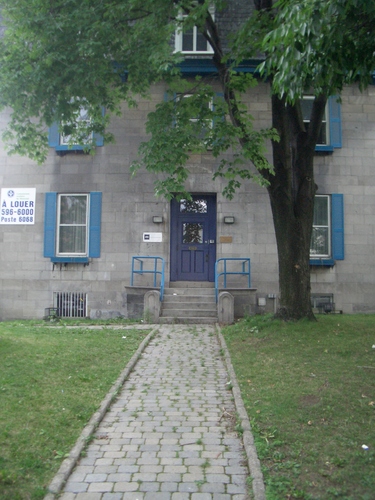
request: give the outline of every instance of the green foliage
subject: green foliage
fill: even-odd
[[[301,96],[306,89],[313,89],[316,95],[323,93],[329,95],[340,93],[344,85],[356,81],[363,87],[368,84],[375,67],[375,4],[369,0],[333,0],[328,2],[323,0],[302,0],[291,2],[287,0],[278,0],[277,10],[273,18],[268,20],[272,28],[259,41],[260,49],[266,54],[266,58],[260,70],[272,75],[274,92],[286,95],[290,102]]]
[[[104,132],[109,118],[101,115],[101,107],[105,107],[108,113],[120,113],[120,105],[123,100],[134,106],[138,94],[147,95],[150,85],[163,79],[171,84],[172,92],[192,93],[192,98],[177,100],[173,97],[150,115],[147,129],[151,136],[149,143],[141,146],[139,163],[134,165],[134,172],[141,164],[162,176],[155,189],[159,195],[183,191],[189,173],[185,166],[191,154],[208,151],[221,160],[216,175],[224,177],[228,182],[225,194],[231,198],[243,179],[253,179],[265,185],[273,171],[265,157],[265,140],[277,141],[277,131],[256,129],[241,96],[256,83],[252,75],[235,73],[229,67],[245,59],[266,54],[261,69],[271,79],[274,91],[293,101],[307,88],[313,87],[314,93],[338,93],[346,83],[359,79],[362,86],[366,84],[374,67],[375,4],[368,0],[299,0],[294,2],[279,0],[274,8],[262,10],[243,20],[242,26],[230,33],[231,50],[225,54],[218,52],[214,55],[222,69],[228,67],[222,81],[224,96],[221,101],[213,95],[211,80],[183,84],[177,65],[182,56],[172,52],[171,40],[176,28],[184,31],[195,25],[207,34],[210,5],[214,5],[217,13],[226,6],[224,1],[158,0],[72,0],[51,2],[47,0],[2,0],[1,4],[6,36],[0,40],[0,107],[12,107],[12,118],[5,136],[10,152],[29,156],[41,164],[47,155],[46,126],[55,121],[62,123],[61,131],[72,136],[71,140],[79,143],[92,132],[104,134],[106,142],[113,141],[113,135]],[[84,104],[92,119],[82,127],[75,127],[76,107]],[[212,110],[206,105],[212,98],[215,102]],[[91,150],[96,144],[88,143],[86,149]],[[233,150],[233,159],[225,155]]]
[[[103,132],[107,121],[101,117],[101,106],[105,107],[109,112],[119,112],[121,100],[133,102],[135,93],[147,94],[150,83],[161,78],[173,59],[168,42],[175,26],[168,21],[177,15],[177,8],[173,1],[132,1],[70,0],[51,3],[47,0],[1,0],[2,13],[6,27],[4,38],[0,40],[0,59],[2,70],[0,77],[0,105],[12,107],[11,133],[7,137],[13,140],[11,151],[31,156],[41,164],[46,155],[46,140],[38,140],[33,148],[30,139],[31,135],[39,136],[54,121],[72,122],[77,109],[77,101],[84,101],[90,112],[92,120],[86,132]],[[36,123],[30,126],[29,119]]]
[[[265,139],[277,140],[277,134],[273,129],[255,131],[253,118],[247,111],[246,106],[237,99],[236,120],[242,124],[240,128],[227,117],[232,111],[221,93],[215,93],[211,83],[199,77],[187,80],[177,76],[171,82],[165,101],[157,105],[156,110],[148,115],[146,131],[151,136],[148,141],[142,143],[139,150],[141,160],[133,163],[132,168],[133,174],[144,164],[149,171],[164,174],[164,178],[156,181],[156,194],[170,198],[172,193],[185,193],[185,183],[190,171],[185,166],[191,155],[208,152],[215,158],[220,158],[220,163],[214,177],[224,177],[228,182],[224,193],[231,199],[240,183],[238,179],[252,179],[264,185],[266,181],[259,173],[263,170],[272,171],[272,167],[265,158]],[[230,72],[233,80],[232,90],[239,96],[257,83],[252,75],[241,75],[235,72]],[[231,156],[224,154],[229,150],[233,152]],[[251,162],[255,167],[251,168]]]

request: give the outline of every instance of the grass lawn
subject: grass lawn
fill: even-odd
[[[375,347],[375,315],[319,315],[316,322],[283,323],[264,316],[248,318],[223,329],[224,334],[252,426],[254,436],[265,479],[268,500],[296,499],[318,499],[373,500],[375,496]]]
[[[28,322],[0,322],[0,500],[31,500],[43,498],[46,493],[46,488],[61,464],[62,460],[72,447],[84,427],[98,408],[102,400],[150,330],[114,329],[92,330],[85,321],[74,327],[52,327],[48,324],[38,325]]]

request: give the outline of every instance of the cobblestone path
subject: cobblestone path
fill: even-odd
[[[117,399],[113,404],[96,431],[95,438],[88,447],[86,456],[81,459],[69,478],[61,496],[61,500],[242,500],[248,499],[246,481],[249,474],[241,442],[234,430],[235,422],[235,410],[231,392],[228,388],[228,377],[214,326],[196,326],[166,325],[159,328],[159,333],[153,338],[124,385]]]

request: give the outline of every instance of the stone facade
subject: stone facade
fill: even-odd
[[[110,126],[116,138],[115,144],[97,148],[95,156],[71,152],[61,157],[52,148],[44,165],[38,166],[26,158],[10,156],[0,147],[0,187],[5,188],[36,188],[36,212],[34,225],[0,225],[0,319],[42,318],[46,308],[53,307],[53,292],[83,292],[87,294],[88,315],[95,318],[135,316],[141,312],[134,295],[129,292],[132,256],[161,256],[166,261],[166,287],[170,284],[170,202],[154,197],[154,176],[142,170],[132,179],[129,170],[131,162],[137,158],[137,150],[141,141],[146,139],[145,124],[147,115],[164,96],[165,87],[161,84],[153,87],[150,101],[139,100],[138,107],[130,109],[124,106],[122,117],[113,117]],[[312,267],[312,293],[317,294],[332,294],[336,309],[346,313],[375,311],[374,285],[375,277],[374,255],[375,233],[375,177],[372,170],[375,163],[375,86],[361,93],[354,87],[344,89],[341,107],[343,145],[331,154],[316,155],[316,179],[319,194],[343,193],[344,197],[345,231],[345,259],[335,262],[334,266]],[[217,161],[209,154],[192,156],[189,163],[190,176],[186,186],[191,193],[209,193],[217,195],[217,225],[216,258],[250,257],[252,285],[259,297],[257,312],[272,311],[277,304],[278,284],[278,264],[273,224],[267,191],[253,183],[245,181],[232,202],[221,196],[225,184],[219,179],[211,180]],[[55,264],[43,256],[45,192],[84,193],[93,191],[102,192],[101,237],[101,253],[99,258],[92,258],[87,266],[81,263]],[[249,92],[248,105],[258,127],[270,125],[270,102],[268,85],[261,84]],[[162,233],[162,242],[143,242],[143,233]],[[223,223],[224,216],[235,216],[235,223],[230,225]],[[141,286],[152,286],[151,276],[144,276]],[[154,214],[164,217],[161,224],[152,223]],[[1,125],[6,123],[8,114],[1,115]]]

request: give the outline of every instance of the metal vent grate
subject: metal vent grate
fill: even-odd
[[[79,317],[83,318],[87,316],[87,294],[82,292],[54,292],[53,296],[53,300],[54,306],[58,311],[58,316],[63,317],[70,318],[74,318]]]

